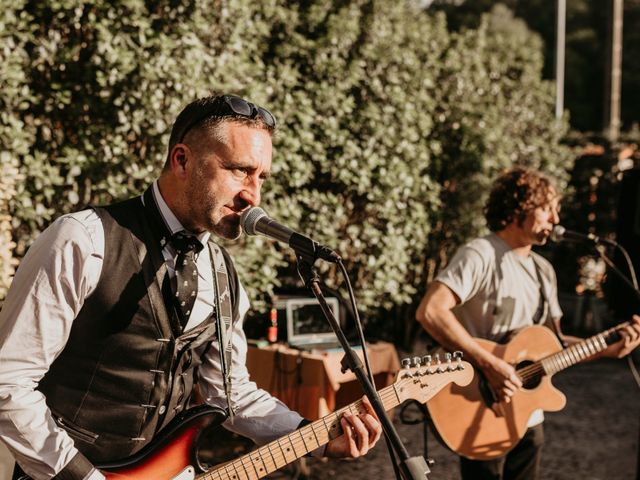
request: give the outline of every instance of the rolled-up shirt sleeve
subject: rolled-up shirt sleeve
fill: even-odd
[[[231,403],[234,409],[234,418],[232,423],[229,419],[224,425],[227,429],[251,439],[258,445],[262,445],[291,432],[297,428],[303,419],[298,413],[291,410],[282,402],[260,388],[251,380],[246,366],[247,346],[246,338],[242,326],[242,321],[249,307],[249,300],[241,284],[238,297],[240,304],[240,318],[234,322],[232,345],[233,349],[231,373],[232,379]],[[200,388],[206,403],[224,409],[228,408],[220,366],[218,345],[214,343],[208,352],[200,369]]]
[[[37,385],[66,344],[73,322],[88,295],[95,289],[101,272],[104,249],[104,234],[99,219],[92,209],[61,217],[45,230],[30,248],[22,261],[0,312],[0,438],[8,447],[25,472],[35,479],[49,478],[62,470],[78,453],[71,438],[55,422],[42,394],[36,390]]]

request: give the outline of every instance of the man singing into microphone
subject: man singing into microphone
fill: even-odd
[[[551,180],[539,172],[522,168],[514,168],[500,175],[494,183],[485,208],[485,217],[491,234],[471,241],[461,248],[428,289],[417,311],[417,319],[432,337],[448,350],[461,350],[484,376],[498,403],[507,403],[522,384],[513,366],[482,348],[473,337],[487,339],[497,343],[506,343],[514,331],[535,324],[546,325],[568,344],[581,340],[563,335],[560,331],[561,312],[557,296],[556,276],[551,264],[531,250],[533,245],[543,245],[559,220],[559,196]],[[524,437],[505,457],[481,462],[461,457],[461,472],[464,480],[537,479],[543,435],[541,410],[537,410],[530,417]],[[620,357],[630,353],[640,342],[640,317],[634,316],[631,326],[621,331],[622,339],[605,350],[602,355]]]
[[[36,240],[21,263],[0,315],[0,437],[18,460],[14,479],[26,472],[32,479],[92,480],[106,478],[94,465],[129,457],[151,443],[163,427],[186,408],[196,382],[206,403],[230,411],[226,427],[263,444],[297,429],[305,420],[250,381],[245,364],[247,346],[241,322],[250,304],[228,254],[211,239],[212,233],[228,240],[239,237],[241,212],[260,203],[260,191],[271,170],[272,136],[277,122],[270,112],[239,97],[226,95],[200,99],[186,106],[175,121],[170,137],[167,160],[160,176],[142,196],[102,208],[93,208],[59,218]],[[366,412],[360,415],[345,414],[340,423],[345,433],[317,450],[328,456],[361,456],[378,441],[382,428],[365,398]],[[253,473],[265,466],[248,465]]]

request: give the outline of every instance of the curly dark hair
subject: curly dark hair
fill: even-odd
[[[521,225],[528,213],[539,207],[543,206],[549,202],[550,195],[555,191],[555,185],[550,178],[538,171],[521,167],[515,167],[502,173],[495,181],[484,209],[484,213],[489,229],[494,232],[502,230],[514,221]]]

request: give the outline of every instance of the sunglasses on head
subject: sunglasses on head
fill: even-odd
[[[247,101],[240,97],[232,95],[224,95],[221,99],[213,104],[200,115],[193,119],[184,129],[178,141],[179,143],[183,141],[187,133],[195,126],[204,120],[210,117],[218,117],[218,118],[239,116],[251,119],[259,117],[269,128],[275,128],[276,124],[276,119],[268,110]]]

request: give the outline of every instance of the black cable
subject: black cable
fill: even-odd
[[[356,301],[348,274],[341,259],[337,262],[343,274],[349,295],[350,301],[354,315],[354,320],[360,343],[362,347],[364,361],[368,376],[374,388],[377,391],[375,380],[370,367],[368,355],[366,347],[366,343]],[[389,439],[385,432],[384,436],[387,447],[396,478],[396,479],[401,480],[401,474],[393,448]]]
[[[411,400],[403,405],[400,411],[400,419],[403,424],[408,425],[415,425],[421,423],[423,427],[423,456],[428,459],[428,434],[429,414],[426,405],[415,400]],[[417,416],[411,417],[407,411],[412,407],[417,408],[421,416],[422,417]]]
[[[604,248],[596,248],[601,257],[610,268],[621,277],[635,290],[636,294],[640,291],[634,267],[629,255],[625,248],[617,242],[611,241],[609,242],[619,249],[622,253],[625,260],[626,261],[630,276],[630,280],[626,278],[613,262],[607,255]],[[628,354],[626,359],[630,370],[638,388],[640,388],[640,375],[636,366],[633,361],[632,355]]]
[[[285,365],[286,361],[286,357],[282,355],[280,351],[276,350],[274,354],[274,367],[271,377],[269,391],[274,391],[274,385],[276,391],[280,392],[281,400],[288,404],[294,410],[299,407],[300,391],[300,386],[302,382],[302,351],[296,359],[296,364],[288,370]],[[295,386],[289,386],[289,377],[295,374]],[[291,392],[287,391],[291,388]]]
[[[639,290],[635,271],[630,258],[623,246],[615,242],[611,241],[612,244],[620,249],[627,263],[627,267],[630,273],[631,280],[624,275],[610,258],[606,254],[604,248],[596,248],[596,250],[608,266],[633,290],[636,295],[640,298],[640,288]]]
[[[372,373],[366,348],[366,344],[362,326],[357,307],[355,298],[348,274],[342,261],[339,261],[338,264],[343,274],[347,288],[354,315],[354,320],[360,343],[363,350],[363,357],[369,378],[375,389],[376,386],[374,377]]]

